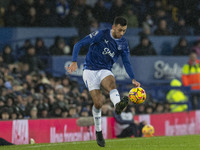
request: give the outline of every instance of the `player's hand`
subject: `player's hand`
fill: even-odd
[[[67,72],[71,74],[72,72],[76,71],[78,67],[77,62],[72,62],[70,65],[70,66],[64,68],[68,71]]]
[[[136,87],[140,87],[140,83],[134,79],[132,80],[132,84]]]

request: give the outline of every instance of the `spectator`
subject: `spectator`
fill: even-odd
[[[20,61],[21,62],[25,64],[28,64],[29,66],[29,72],[36,71],[38,71],[44,69],[44,65],[41,61],[36,55],[35,52],[35,48],[32,46],[28,48],[27,51],[26,55],[21,58]]]
[[[154,31],[154,34],[160,36],[171,35],[171,32],[168,30],[167,25],[167,21],[165,19],[161,19],[159,22],[157,29]]]
[[[200,67],[200,62],[197,58],[197,54],[195,52],[191,52],[189,56],[189,58],[188,63],[184,64],[183,68],[182,69],[182,82],[184,86],[190,86],[193,92],[195,90],[200,90],[200,71],[199,73]],[[198,108],[198,104],[199,98],[200,97],[199,93],[192,93],[191,96],[191,100],[193,109],[197,109]]]
[[[169,103],[187,103],[188,101],[188,97],[179,89],[172,89],[166,94],[166,98]],[[188,109],[188,105],[186,104],[170,104],[170,108],[171,112],[178,112],[187,111]],[[179,80],[175,79],[174,79],[170,82],[170,86],[173,87],[181,87],[182,85],[182,84]]]
[[[4,107],[3,109],[2,107],[0,114],[1,114],[0,119],[3,120],[9,120],[10,118],[10,111],[9,113],[10,109],[9,111],[8,107]]]
[[[128,105],[125,109],[124,113],[123,111],[120,115],[117,115],[114,111],[115,124],[114,129],[115,127],[115,133],[118,138],[130,137],[132,136],[137,137],[141,137],[142,135],[142,129],[145,124],[147,124],[143,121],[144,122],[139,122],[133,119],[133,115],[131,111],[129,106]]]
[[[178,22],[178,23],[174,25],[173,30],[173,34],[176,35],[183,35],[181,36],[186,35],[190,35],[190,32],[188,28],[185,24],[185,19],[183,17],[179,17]]]
[[[26,54],[26,50],[29,49],[27,48],[33,46],[30,39],[26,39],[24,42],[24,44],[20,47],[16,49],[16,55],[15,53],[16,57],[17,60]]]
[[[68,115],[69,113],[67,109],[64,109],[62,112],[61,117],[64,118],[68,118]]]
[[[58,36],[55,38],[55,40],[54,45],[50,47],[50,51],[51,55],[64,55],[65,42],[63,38]]]
[[[35,107],[33,107],[30,111],[30,118],[33,119],[37,119],[38,117],[38,109]]]
[[[68,15],[70,10],[68,2],[65,0],[57,0],[56,3],[56,12],[57,14],[61,19]]]
[[[171,16],[170,17],[168,13],[167,15],[167,12],[163,9],[158,9],[155,15],[154,21],[157,26],[161,20],[165,20],[167,23],[169,29],[171,29],[174,23]]]
[[[42,20],[43,15],[44,17],[45,9],[47,6],[46,0],[38,0],[34,2],[34,6],[36,10],[36,17],[38,20],[40,24]]]
[[[170,18],[172,25],[175,21],[176,24],[178,20],[178,16],[181,14],[179,14],[180,12],[177,7],[176,4],[176,2],[174,1],[168,1],[166,5],[165,6],[166,13],[167,13],[169,17],[170,15],[171,19]]]
[[[145,114],[145,105],[143,104],[139,104],[138,106],[137,104],[136,113],[137,114],[139,115],[140,114]]]
[[[168,113],[171,112],[170,105],[170,103],[166,102],[164,104],[164,113]]]
[[[90,7],[85,7],[84,11],[81,13],[80,14],[80,23],[82,24],[78,24],[78,33],[80,38],[82,38],[89,34],[90,32],[90,23],[94,18],[93,19],[92,8]]]
[[[154,27],[154,22],[152,16],[150,14],[146,14],[144,20],[142,24],[143,27],[147,26],[151,28]]]
[[[12,76],[8,75],[5,77],[6,82],[5,80],[5,86],[6,88],[11,90],[12,88],[12,86],[14,79]]]
[[[44,104],[40,104],[37,106],[38,110],[38,117],[41,118],[48,118],[49,117],[48,110],[49,112],[49,108],[48,104],[42,103]]]
[[[146,114],[150,114],[154,113],[154,110],[152,106],[151,105],[147,105],[145,108],[145,112]]]
[[[12,54],[12,50],[10,46],[9,45],[5,45],[7,46],[4,46],[3,50],[3,54],[2,55],[4,63],[9,64],[13,64],[15,60],[13,55]]]
[[[23,17],[23,19],[27,18],[27,17],[29,13],[28,13],[31,7],[34,7],[34,2],[35,4],[34,0],[22,0],[19,4],[19,11],[20,13]],[[23,23],[25,21],[24,19]]]
[[[144,15],[146,12],[145,5],[143,0],[133,0],[133,9],[134,13],[137,17],[138,18],[139,26],[143,25],[142,24],[143,19],[144,21]]]
[[[124,14],[121,16],[123,16],[127,19],[128,23],[128,27],[138,27],[139,23],[138,22],[137,16],[134,14],[133,9],[133,8],[129,6],[129,7],[126,8]]]
[[[58,102],[56,102],[53,104],[52,111],[50,113],[50,117],[57,118],[61,118],[62,116],[62,108],[60,107]]]
[[[0,2],[0,6],[6,8],[9,6],[11,0],[1,0]]]
[[[89,112],[87,108],[86,107],[82,107],[80,114],[80,117],[88,117],[89,116]]]
[[[148,10],[149,14],[150,14],[155,17],[157,11],[161,9],[163,9],[162,2],[161,0],[155,0],[155,1],[152,7],[146,8],[150,10]]]
[[[4,7],[0,7],[0,27],[4,27],[5,26],[5,22],[4,18],[5,14],[5,8]]]
[[[130,54],[133,55],[141,56],[142,55],[156,55],[156,52],[154,48],[153,47],[153,46],[149,40],[148,37],[141,37],[140,39],[140,43],[131,50]]]
[[[72,8],[69,13],[63,20],[63,26],[74,27],[78,28],[79,26],[79,24],[81,24],[80,18],[81,16],[79,11],[78,8],[74,7],[76,8]]]
[[[72,88],[69,78],[64,77],[62,80],[62,84],[64,92],[65,93],[66,93],[70,92]]]
[[[15,109],[14,111],[14,107],[13,110],[11,113],[11,119],[14,120],[18,119],[18,113]]]
[[[2,106],[5,106],[5,98],[4,97],[0,97],[0,109],[4,107]]]
[[[38,56],[49,56],[49,51],[47,47],[45,45],[43,39],[38,37],[37,39],[36,37],[35,48],[37,57]]]
[[[180,38],[178,43],[173,49],[173,55],[177,56],[182,55],[189,55],[190,51],[190,48],[189,48],[187,40],[183,37],[181,38]]]
[[[196,24],[197,16],[199,16],[197,11],[198,7],[197,9],[198,3],[200,1],[193,0],[187,1],[189,0],[184,0],[182,1],[177,1],[177,3],[180,3],[176,6],[179,8],[180,12],[181,15],[184,16],[185,20],[186,18],[186,26],[194,26],[195,22]]]
[[[68,23],[71,20],[76,23],[73,27],[75,27],[79,30],[78,31],[80,38],[82,38],[86,36],[86,35],[90,33],[89,28],[89,23],[93,17],[92,10],[92,8],[91,7],[87,5],[85,0],[77,0],[75,4],[72,8],[73,11],[71,12],[73,13],[71,17],[71,15],[68,15]]]
[[[142,37],[146,37],[144,36],[149,37],[147,36],[151,35],[151,28],[147,25],[144,24],[141,32],[139,32],[139,36]]]
[[[14,98],[13,97],[8,95],[6,98],[6,106],[8,107],[12,107],[14,104]]]
[[[48,7],[45,7],[44,10],[43,16],[42,14],[39,18],[39,25],[42,27],[57,27],[61,26],[61,22],[63,22],[63,20],[61,21],[58,16],[54,13],[52,8]],[[63,25],[64,26],[65,26],[64,22]]]
[[[194,35],[200,35],[200,16],[197,20],[197,22],[194,28]]]
[[[194,52],[198,55],[196,56],[200,56],[200,40],[199,38],[196,42],[195,40],[194,46],[192,48],[192,52]]]
[[[11,2],[9,5],[9,7],[7,11],[5,13],[5,25],[8,27],[17,27],[22,26],[23,22],[23,16],[19,13],[17,9],[17,5],[16,4]]]
[[[159,113],[157,114],[164,113],[165,110],[164,105],[163,103],[158,103],[156,104],[156,108],[154,112],[155,113]]]
[[[93,18],[90,22],[90,33],[97,31],[99,28],[99,24],[97,20]]]
[[[113,2],[111,7],[109,11],[110,20],[108,21],[113,22],[114,18],[118,16],[121,16],[124,12],[125,5],[122,0],[114,0],[114,2]]]
[[[30,7],[29,11],[28,9],[28,13],[27,18],[23,21],[25,21],[24,24],[25,26],[30,27],[35,27],[39,26],[39,21],[37,17],[37,13],[35,7]]]
[[[80,116],[77,114],[77,110],[75,106],[71,106],[69,109],[69,117],[74,118],[76,118]]]
[[[98,0],[95,5],[92,12],[93,12],[93,15],[95,19],[97,19],[98,22],[109,22],[109,19],[107,15],[104,14],[108,14],[108,10],[107,9],[104,5],[104,0]]]

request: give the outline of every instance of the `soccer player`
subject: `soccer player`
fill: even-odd
[[[121,55],[123,63],[125,67],[126,71],[131,79],[134,86],[139,87],[140,83],[135,80],[134,74],[130,63],[128,57],[129,53],[128,42],[123,36],[125,34],[127,27],[127,20],[120,16],[115,18],[111,29],[100,30],[92,33],[87,36],[75,44],[73,49],[72,62],[69,67],[66,68],[70,74],[71,73],[77,70],[77,60],[78,54],[82,46],[89,45],[89,49],[84,63],[83,78],[85,84],[89,91],[93,101],[94,105],[92,109],[96,132],[96,138],[98,146],[105,147],[105,141],[102,134],[101,123],[101,111],[102,103],[100,87],[101,86],[107,91],[109,92],[111,101],[113,102],[115,108],[115,112],[120,115],[123,110],[128,104],[128,97],[124,96],[120,101],[120,96],[116,87],[115,79],[111,69],[113,65]]]

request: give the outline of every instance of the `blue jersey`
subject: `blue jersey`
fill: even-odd
[[[77,61],[78,54],[82,46],[90,45],[89,48],[84,64],[84,69],[95,70],[106,69],[111,70],[112,67],[119,57],[120,55],[122,58],[122,60],[126,70],[131,79],[134,79],[134,74],[130,63],[128,58],[129,52],[128,44],[127,40],[123,37],[120,39],[114,39],[111,34],[111,30],[107,29],[105,30],[100,30],[92,33],[87,36],[75,44],[73,51],[72,61]]]

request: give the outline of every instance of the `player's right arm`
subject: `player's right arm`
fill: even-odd
[[[92,33],[86,36],[86,37],[82,39],[74,45],[73,50],[72,58],[72,62],[70,66],[68,67],[66,67],[68,73],[71,73],[77,70],[78,66],[77,65],[77,60],[80,49],[84,46],[89,45],[93,43],[97,42],[101,39],[102,31],[96,31]]]

